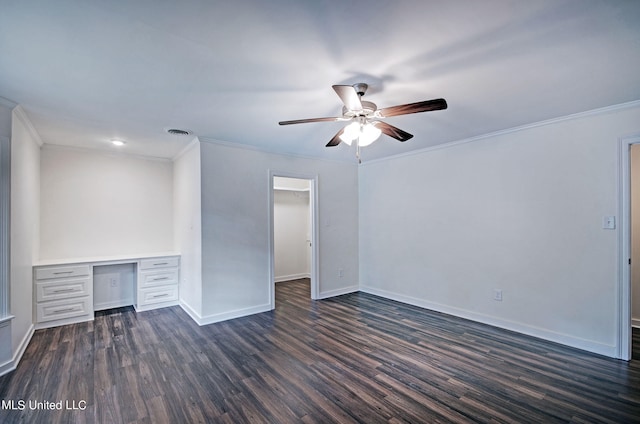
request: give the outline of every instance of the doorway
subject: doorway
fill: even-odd
[[[617,304],[618,316],[616,340],[617,352],[616,356],[620,359],[631,360],[633,356],[633,325],[640,325],[640,319],[633,319],[640,316],[640,310],[633,307],[634,299],[634,291],[636,296],[640,295],[640,224],[640,181],[640,134],[619,139],[619,205],[620,227],[618,232],[619,258],[619,271],[618,300]],[[634,224],[638,228],[634,231]],[[640,299],[637,304],[640,308]]]
[[[269,180],[269,207],[270,215],[269,219],[270,239],[270,279],[271,309],[275,309],[275,287],[278,282],[302,278],[310,278],[310,299],[318,299],[318,269],[317,262],[318,254],[317,219],[318,215],[317,176],[296,174],[285,172],[270,171]]]
[[[631,235],[631,269],[630,273],[631,279],[631,315],[632,327],[640,327],[640,144],[632,144],[631,147],[630,159],[631,163],[630,168],[631,214],[630,225]]]

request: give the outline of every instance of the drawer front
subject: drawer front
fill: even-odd
[[[39,323],[43,322],[63,319],[85,315],[90,315],[93,306],[89,300],[89,297],[84,297],[58,301],[54,301],[36,304],[36,316]]]
[[[178,269],[169,269],[165,270],[140,272],[140,280],[142,280],[137,283],[142,287],[150,287],[162,285],[178,284]]]
[[[36,280],[40,280],[56,278],[63,278],[79,276],[86,276],[90,275],[91,270],[89,265],[76,265],[74,266],[68,266],[46,267],[36,268],[35,272],[35,276]]]
[[[142,259],[139,266],[141,270],[172,267],[178,267],[179,263],[179,257],[164,257],[162,258]]]
[[[139,290],[139,305],[146,305],[165,302],[178,300],[178,288],[176,284],[172,286],[166,286],[155,288],[147,289],[143,289]]]
[[[90,294],[89,290],[89,286],[91,282],[90,278],[86,277],[87,278],[57,280],[59,279],[36,283],[36,298],[37,302],[71,298],[76,297],[87,296]]]

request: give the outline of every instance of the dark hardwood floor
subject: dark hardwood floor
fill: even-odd
[[[483,422],[498,423],[623,423],[640,422],[640,354],[629,362],[610,359],[525,336],[358,292],[321,301],[310,301],[308,279],[277,284],[277,310],[199,328],[178,306],[136,314],[130,307],[98,313],[94,322],[36,331],[17,371],[0,378],[0,422],[55,423],[239,423],[338,422],[383,423]],[[634,331],[634,349],[640,353],[640,334]],[[61,401],[62,410],[43,409]],[[8,409],[11,400],[16,410]]]

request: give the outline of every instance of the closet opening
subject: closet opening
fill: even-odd
[[[270,253],[271,276],[270,281],[271,303],[271,309],[275,309],[275,290],[277,284],[296,281],[300,283],[309,282],[309,295],[311,299],[318,299],[317,268],[317,212],[318,206],[316,185],[317,177],[294,175],[287,173],[271,172],[270,177]]]

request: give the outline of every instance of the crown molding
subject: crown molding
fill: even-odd
[[[70,146],[58,144],[45,143],[42,147],[43,150],[60,150],[73,151],[92,154],[105,156],[124,157],[143,160],[172,163],[173,162],[170,158],[154,156],[138,154],[121,151],[116,151],[106,148],[91,148],[74,146]]]
[[[415,150],[381,158],[370,160],[362,163],[361,166],[377,163],[399,158],[411,156],[438,150],[450,148],[469,143],[536,128],[550,125],[562,122],[615,112],[621,110],[630,109],[640,107],[640,100],[619,104],[595,109],[546,120],[489,133],[464,139]]]
[[[44,144],[41,137],[29,118],[28,115],[21,105],[17,105],[13,110],[14,115],[18,118],[26,128],[32,139],[37,143],[39,147],[42,147]]]
[[[175,155],[170,159],[175,162],[175,161],[179,159],[185,154],[189,151],[195,146],[199,144],[200,142],[199,138],[196,136],[184,147]]]
[[[0,105],[7,107],[7,108],[12,109],[19,105],[18,104],[10,100],[3,97],[0,97]]]
[[[253,151],[280,156],[298,159],[304,159],[332,163],[338,163],[342,164],[353,163],[353,160],[339,159],[331,159],[309,156],[286,152],[279,152],[265,148],[241,143],[236,143],[205,137],[198,137],[201,142],[242,150]]]

